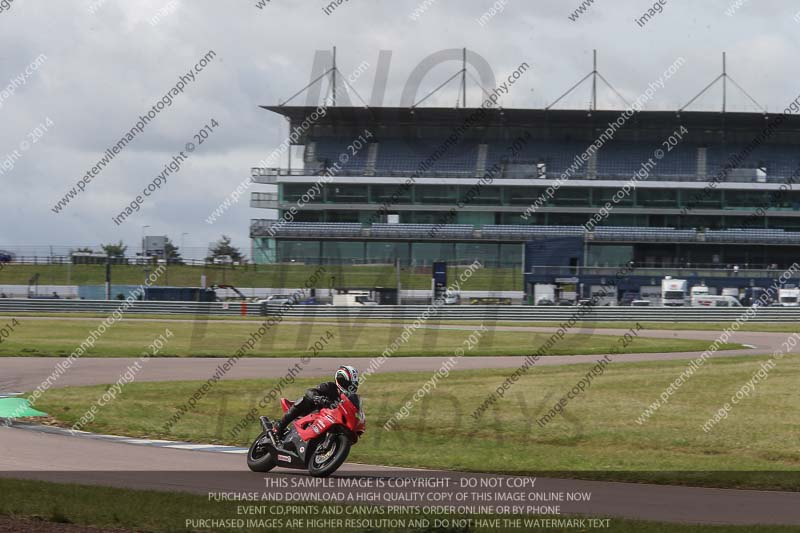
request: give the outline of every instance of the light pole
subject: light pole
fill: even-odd
[[[142,227],[141,240],[141,256],[143,260],[145,257],[145,229],[150,227],[150,225],[143,225]]]
[[[190,234],[187,232],[185,232],[181,234],[180,246],[181,254],[185,253],[184,246],[184,237]]]

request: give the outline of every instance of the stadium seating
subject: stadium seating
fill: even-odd
[[[628,179],[641,168],[642,164],[651,159],[657,162],[648,179],[692,181],[705,176],[709,179],[735,157],[745,151],[745,145],[712,145],[707,148],[707,161],[705,170],[698,168],[698,145],[679,143],[668,150],[659,142],[614,141],[605,144],[597,153],[596,172],[592,177],[599,179]],[[463,141],[434,155],[445,139],[420,142],[392,139],[379,142],[373,175],[394,176],[407,176],[419,170],[423,176],[446,177],[473,177],[478,171],[479,141]],[[581,141],[535,141],[527,142],[512,158],[506,141],[494,141],[487,144],[486,169],[496,164],[508,171],[500,177],[529,179],[537,177],[536,166],[543,162],[547,178],[557,178],[567,171],[591,143]],[[729,172],[724,181],[755,181],[755,168],[766,168],[768,182],[780,182],[800,168],[800,156],[791,146],[763,145],[752,150],[738,166],[753,172]],[[341,167],[340,175],[364,175],[367,169],[368,149],[364,148],[353,156],[345,142],[330,138],[318,138],[315,147],[315,163],[307,166],[307,171],[318,172],[326,160],[331,164],[340,160],[340,154],[347,154],[349,158]],[[590,163],[584,161],[570,176],[575,179],[590,178]],[[653,155],[657,149],[663,150],[663,158],[657,159]],[[427,161],[425,169],[420,167]]]
[[[318,164],[307,170],[310,170],[316,173],[325,166],[326,159],[329,165],[339,161],[341,169],[339,174],[348,175],[352,174],[357,175],[363,174],[366,168],[368,149],[364,147],[353,155],[352,151],[348,147],[348,143],[337,140],[325,138],[322,138],[316,141],[315,152],[315,156]],[[346,154],[347,158],[346,163],[341,163],[342,159],[342,154]]]
[[[598,177],[626,179],[630,177],[641,169],[643,164],[651,160],[655,163],[655,167],[651,170],[649,179],[654,178],[671,178],[682,177],[689,178],[697,175],[697,157],[696,146],[690,146],[679,144],[673,147],[668,151],[659,143],[614,142],[606,143],[598,153],[598,160],[597,171]],[[657,149],[663,150],[663,158],[659,159],[654,155]]]
[[[588,147],[581,143],[570,141],[557,142],[553,141],[531,141],[524,146],[512,159],[508,149],[508,143],[496,142],[489,145],[487,160],[487,169],[495,164],[502,165],[507,162],[534,164],[544,162],[548,177],[558,177],[574,162],[575,157],[581,154]],[[585,176],[587,168],[585,164],[574,173],[575,177]],[[523,178],[529,178],[534,176],[513,176]]]
[[[429,166],[423,171],[424,175],[455,177],[471,177],[475,174],[477,165],[478,143],[472,142],[465,142],[449,147],[438,156],[434,155],[437,149],[445,141],[414,144],[401,140],[392,140],[380,143],[375,169],[376,175],[392,176],[399,175],[405,176],[416,172],[424,163],[429,162]]]
[[[268,231],[270,227],[275,227],[275,235],[279,235],[282,237],[303,237],[307,238],[312,236],[327,237],[361,237],[362,227],[360,223],[309,222],[289,222],[282,225],[277,221],[254,220],[251,226],[251,231],[256,228],[262,231]]]
[[[558,237],[583,236],[585,231],[583,227],[579,226],[565,226],[553,225],[549,226],[515,225],[484,225],[481,230],[481,234],[484,238],[495,239],[505,239]]]
[[[707,242],[732,243],[746,243],[761,244],[765,243],[776,244],[796,244],[800,243],[800,232],[787,232],[781,229],[727,229],[725,230],[709,230],[705,232],[705,238]]]
[[[447,225],[425,224],[390,224],[376,223],[371,226],[371,237],[396,238],[430,238],[434,237],[439,238],[472,238],[474,229],[473,225],[467,225],[453,224]]]
[[[772,145],[763,145],[752,149],[743,160],[739,162],[737,169],[752,169],[763,168],[767,175],[765,181],[770,182],[780,182],[791,176],[800,166],[800,155],[792,146]],[[747,150],[746,145],[716,145],[708,147],[708,175],[712,176],[723,170],[725,166],[741,158]],[[750,179],[738,178],[735,172],[730,172],[724,181],[750,181]]]
[[[595,240],[606,241],[633,241],[656,242],[693,242],[697,240],[697,232],[694,230],[679,230],[671,227],[667,228],[647,227],[602,226],[601,226],[594,229],[594,236]]]
[[[547,226],[523,225],[485,225],[478,229],[468,224],[394,224],[376,223],[369,228],[368,233],[371,238],[404,239],[442,239],[465,240],[481,239],[494,240],[537,240],[561,237],[582,237],[588,233],[584,227],[559,225]],[[692,229],[685,229],[625,226],[600,226],[591,231],[591,239],[596,242],[694,242],[770,244],[800,244],[800,232],[790,232],[779,229],[733,229],[700,231]],[[362,238],[367,235],[367,228],[358,223],[318,222],[292,222],[280,225],[270,220],[251,220],[251,230],[254,234],[267,232],[272,225],[277,228],[274,234],[283,237],[313,238],[317,237],[340,238]]]

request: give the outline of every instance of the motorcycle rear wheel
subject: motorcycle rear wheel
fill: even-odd
[[[349,453],[351,446],[350,439],[343,433],[332,434],[330,447],[325,450],[321,448],[324,441],[319,443],[315,448],[309,460],[308,467],[309,473],[315,477],[326,477],[334,473],[345,461]]]
[[[266,432],[262,432],[254,441],[249,448],[247,455],[247,464],[251,471],[258,472],[267,472],[271,470],[277,465],[277,461],[273,454],[262,449],[267,446],[259,446],[259,442],[264,438],[269,436]]]

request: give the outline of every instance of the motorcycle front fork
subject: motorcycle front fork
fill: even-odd
[[[327,451],[330,447],[332,443],[333,434],[330,432],[328,432],[319,447],[322,451]]]
[[[270,441],[274,447],[278,447],[278,442],[273,431],[273,425],[269,418],[264,416],[260,416],[259,419],[263,430],[267,435]]]

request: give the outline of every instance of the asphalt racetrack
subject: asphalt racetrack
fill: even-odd
[[[134,443],[99,439],[20,424],[0,430],[0,475],[60,482],[75,482],[131,488],[189,492],[205,494],[211,491],[258,491],[264,489],[264,476],[248,471],[242,449],[217,452],[200,450],[190,445],[180,449],[150,445],[144,441]],[[620,517],[656,521],[719,524],[800,524],[800,493],[766,491],[719,489],[560,479],[538,478],[537,484],[547,490],[592,491],[591,502],[563,503],[561,512],[604,517]],[[153,358],[137,379],[146,381],[206,380],[223,358]],[[59,358],[0,358],[0,392],[32,390],[52,372]],[[58,382],[56,387],[112,383],[133,359],[119,358],[81,358]],[[240,360],[224,379],[281,377],[296,360],[287,358],[254,358]],[[714,356],[744,356],[770,353],[787,337],[785,333],[737,332],[731,341],[754,346],[750,349],[720,352]],[[402,372],[435,370],[442,363],[438,357],[404,357],[388,359],[379,372]],[[396,476],[420,470],[348,463],[337,472],[336,476]],[[462,369],[511,368],[520,364],[522,357],[470,357],[463,360]],[[643,336],[714,340],[720,333],[709,331],[642,330]],[[695,358],[699,352],[663,354],[629,354],[615,358],[627,362]],[[339,361],[314,358],[304,371],[309,376],[329,376]],[[598,356],[546,356],[536,364],[557,365],[593,362]],[[271,475],[305,476],[305,472],[276,470]],[[627,330],[603,329],[602,333],[612,335]],[[366,364],[369,359],[347,361],[357,366]],[[469,330],[471,326],[445,326]],[[423,471],[443,475],[456,473]],[[497,326],[503,329],[517,329],[513,326]],[[555,331],[551,328],[534,328],[543,331]]]
[[[226,358],[152,358],[136,377],[138,381],[169,381],[206,380]],[[52,372],[59,359],[50,357],[2,357],[0,361],[0,392],[33,390]],[[56,387],[81,386],[113,383],[124,370],[139,358],[119,358],[85,357],[77,360],[65,374],[59,378]],[[297,362],[297,358],[243,358],[222,378],[231,380],[244,379],[281,378]],[[755,348],[715,352],[712,357],[759,355],[772,353],[786,337],[787,333],[739,331],[732,336],[731,341]],[[432,357],[389,357],[376,373],[397,372],[434,371],[441,367],[442,358]],[[523,356],[478,356],[462,358],[459,369],[470,370],[489,368],[516,368],[523,362]],[[647,337],[708,340],[710,345],[719,335],[716,331],[641,330],[638,335]],[[700,352],[675,352],[671,353],[646,353],[617,355],[614,359],[620,362],[634,362],[660,360],[686,360],[698,357]],[[303,374],[307,377],[330,376],[341,363],[338,359],[316,358],[304,365]],[[536,365],[555,365],[593,363],[598,359],[597,355],[543,356]],[[554,332],[554,327],[494,326],[495,330]],[[422,328],[457,329],[471,332],[474,326],[442,325],[426,325]],[[357,368],[367,367],[371,358],[355,357],[347,360]],[[621,335],[629,330],[620,328],[596,330],[605,335]],[[590,332],[587,328],[576,333]]]
[[[217,453],[187,449],[175,449],[113,442],[26,429],[23,428],[0,429],[0,475],[67,483],[99,484],[124,488],[189,492],[203,494],[210,492],[257,492],[265,490],[264,476],[286,475],[307,476],[303,471],[275,469],[271,474],[256,474],[247,469],[243,453]],[[800,524],[800,493],[684,487],[560,479],[536,478],[536,490],[552,491],[591,492],[590,502],[561,502],[562,513],[661,521],[718,524]],[[444,475],[449,473],[346,463],[334,476],[402,477],[413,474]]]

